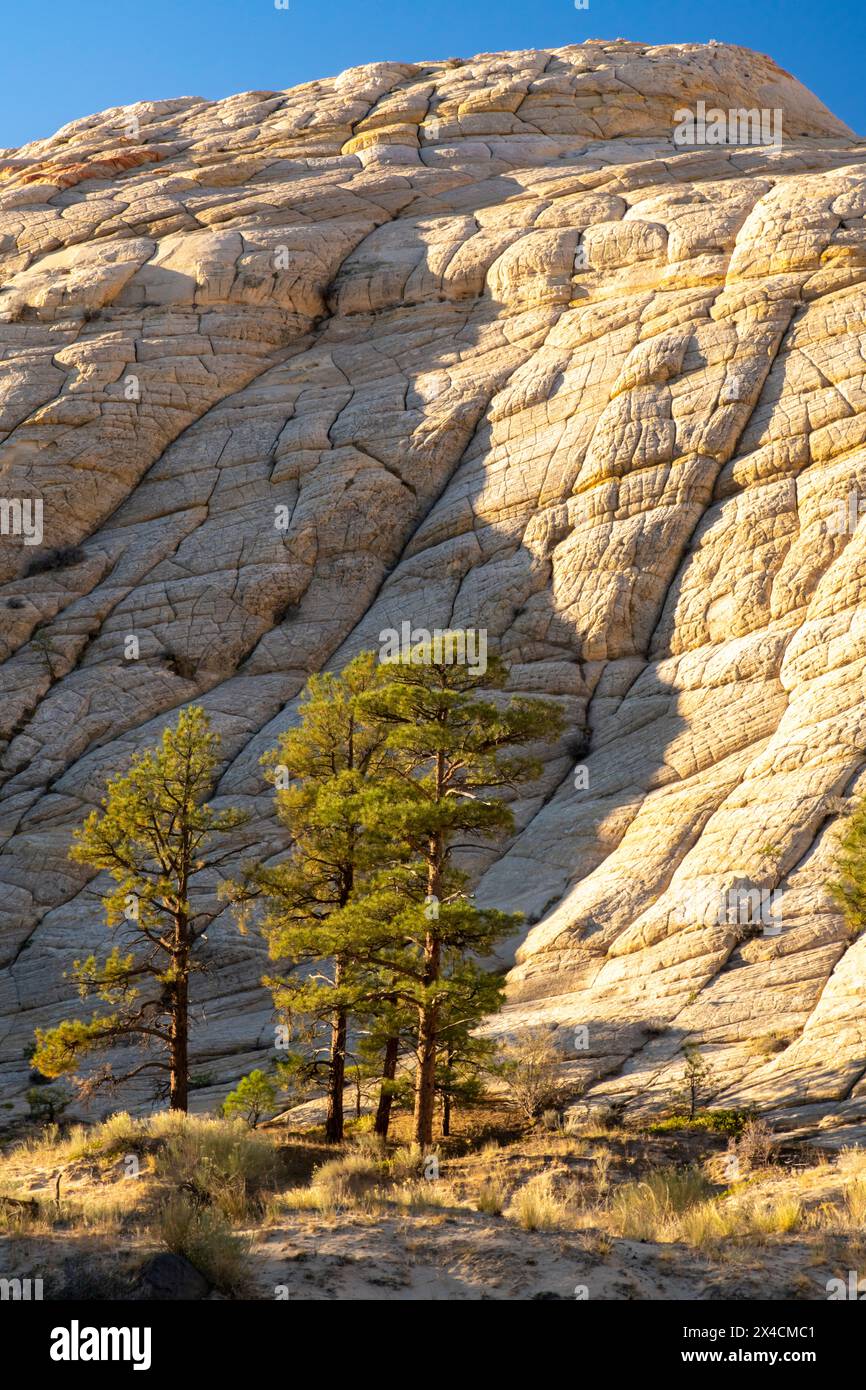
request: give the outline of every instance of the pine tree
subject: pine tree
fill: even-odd
[[[477,907],[469,892],[467,875],[456,868],[452,858],[457,848],[473,848],[513,829],[513,815],[499,793],[538,776],[539,763],[520,749],[525,745],[555,737],[563,727],[561,711],[550,701],[520,697],[495,700],[481,697],[485,688],[505,686],[507,669],[494,657],[483,671],[455,660],[468,647],[464,634],[450,633],[434,642],[419,644],[402,660],[387,665],[388,681],[361,698],[360,713],[385,735],[385,748],[391,756],[384,773],[389,789],[373,805],[381,837],[406,846],[412,859],[392,875],[391,938],[402,945],[389,956],[400,999],[417,1010],[414,1141],[424,1149],[432,1143],[438,1059],[445,1019],[460,1019],[468,1031],[483,1017],[480,962],[519,921],[519,916]],[[390,915],[380,904],[379,917]]]
[[[256,1069],[241,1078],[236,1088],[227,1095],[222,1106],[223,1114],[228,1118],[238,1115],[242,1116],[250,1128],[256,1128],[262,1115],[276,1108],[277,1086],[274,1080],[266,1075],[261,1069]]]
[[[329,1142],[341,1142],[349,1017],[378,986],[369,969],[357,967],[357,947],[371,944],[364,922],[348,909],[390,853],[381,838],[368,828],[367,804],[385,760],[384,735],[359,719],[359,700],[376,689],[384,677],[373,653],[363,653],[337,675],[327,673],[310,678],[300,708],[300,721],[263,760],[275,785],[278,817],[291,835],[288,850],[280,864],[251,868],[239,897],[263,896],[267,906],[262,926],[271,958],[283,964],[285,972],[265,978],[279,1012],[294,1023],[299,1017],[315,1030],[327,1029],[326,1058],[321,1062],[313,1045],[309,1068],[326,1072],[327,1109],[326,1137]]]
[[[694,1119],[699,1110],[701,1099],[711,1089],[713,1080],[711,1068],[704,1060],[697,1044],[692,1042],[685,1042],[683,1046],[684,1066],[680,1098],[689,1119]]]
[[[33,1064],[44,1076],[55,1077],[75,1071],[84,1055],[128,1041],[158,1055],[136,1063],[120,1077],[107,1069],[88,1084],[119,1084],[149,1070],[166,1074],[170,1108],[186,1112],[188,1101],[189,984],[196,950],[218,910],[194,905],[194,875],[217,870],[234,850],[224,840],[248,819],[239,809],[215,810],[205,802],[217,772],[219,739],[202,708],[191,706],[180,711],[176,724],[164,731],[160,746],[133,757],[129,771],[109,781],[101,810],[94,810],[76,835],[70,858],[109,873],[118,886],[104,898],[107,925],[130,949],[116,945],[101,963],[93,956],[74,962],[73,973],[82,997],[94,997],[113,1007],[111,1012],[95,1014],[89,1021],[69,1019],[48,1030],[37,1030]]]

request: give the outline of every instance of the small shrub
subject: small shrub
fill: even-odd
[[[202,1207],[214,1206],[229,1220],[240,1221],[246,1218],[264,1190],[273,1184],[277,1169],[276,1153],[270,1142],[238,1121],[178,1115],[167,1112],[150,1120],[149,1131],[165,1140],[156,1160],[157,1173],[170,1179]]]
[[[30,1087],[26,1093],[26,1097],[31,1117],[34,1121],[54,1124],[71,1102],[72,1097],[68,1088],[63,1085],[46,1085],[43,1081]]]
[[[648,1126],[649,1133],[656,1134],[684,1130],[696,1132],[706,1132],[737,1137],[742,1134],[750,1119],[754,1118],[753,1112],[735,1109],[697,1111],[692,1117],[683,1111],[678,1111]]]
[[[163,660],[173,674],[177,675],[184,680],[191,681],[195,679],[198,669],[198,663],[185,654],[167,650],[162,655]]]
[[[387,1154],[387,1143],[384,1137],[375,1133],[370,1129],[360,1129],[356,1127],[352,1136],[354,1146],[357,1151],[383,1162]]]
[[[249,1127],[255,1129],[263,1115],[273,1111],[276,1105],[277,1089],[273,1081],[260,1069],[256,1069],[240,1079],[237,1088],[227,1095],[222,1106],[222,1114],[228,1118],[240,1115]]]
[[[771,1158],[775,1145],[773,1134],[766,1122],[752,1116],[745,1123],[733,1146],[733,1150],[742,1170],[747,1173],[767,1165]]]
[[[495,1072],[505,1083],[511,1102],[528,1121],[533,1121],[546,1111],[554,1109],[563,1095],[559,1069],[565,1057],[549,1032],[528,1029],[501,1043],[496,1057]]]
[[[751,1048],[753,1055],[767,1057],[774,1056],[788,1047],[790,1040],[778,1033],[770,1033],[755,1039]]]
[[[694,1119],[698,1112],[700,1099],[712,1086],[712,1072],[703,1058],[697,1045],[693,1043],[685,1043],[683,1047],[684,1067],[680,1092],[678,1098],[680,1102],[679,1108],[684,1108],[689,1119]]]
[[[194,1203],[177,1196],[169,1200],[161,1210],[158,1228],[160,1237],[167,1249],[188,1259],[214,1287],[225,1293],[238,1293],[245,1283],[248,1244],[230,1230],[225,1217],[211,1209],[199,1207]]]

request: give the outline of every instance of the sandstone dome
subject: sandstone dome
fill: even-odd
[[[377,63],[286,91],[141,102],[74,121],[49,139],[0,153],[0,495],[43,502],[40,543],[4,534],[0,548],[2,1077],[20,1107],[32,1030],[66,1015],[73,989],[63,970],[104,940],[96,884],[66,858],[70,835],[116,771],[187,701],[202,703],[223,736],[222,796],[253,811],[258,846],[281,848],[259,759],[289,722],[308,674],[342,662],[398,625],[484,627],[511,665],[511,689],[555,696],[568,712],[570,736],[548,752],[542,784],[515,806],[520,833],[478,865],[480,899],[527,914],[509,976],[509,1007],[495,1026],[587,1027],[589,1043],[567,1066],[590,1096],[645,1107],[667,1092],[688,1038],[711,1056],[721,1104],[760,1104],[782,1128],[849,1139],[866,1134],[866,938],[852,939],[825,889],[841,824],[865,789],[866,531],[859,521],[866,462],[866,146],[771,58],[723,44],[651,47],[621,40],[440,62]],[[261,951],[224,914],[212,932],[193,1051],[207,1101],[272,1044],[271,1002],[259,985]],[[778,143],[684,146],[674,141],[675,112],[698,105],[781,112]],[[721,892],[744,878],[774,895],[782,930],[753,936],[689,909],[708,884]]]

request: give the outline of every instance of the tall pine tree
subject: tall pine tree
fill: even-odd
[[[386,758],[384,733],[359,718],[359,700],[379,687],[384,675],[372,653],[363,653],[337,675],[328,673],[311,677],[300,706],[300,721],[263,760],[276,789],[277,812],[291,839],[282,862],[249,870],[238,897],[264,896],[266,908],[262,926],[272,960],[282,963],[282,971],[266,977],[279,1013],[294,1024],[299,1017],[314,1034],[309,1070],[324,1071],[327,1097],[326,1139],[338,1143],[344,1135],[343,1104],[350,1013],[362,1006],[375,982],[357,963],[358,945],[370,945],[359,919],[347,911],[389,854],[382,838],[368,828],[367,805]],[[315,1046],[316,1032],[324,1030],[328,1037],[321,1060]]]
[[[498,940],[515,928],[518,916],[478,907],[470,894],[467,875],[454,866],[454,851],[483,844],[514,829],[513,815],[500,793],[538,776],[540,763],[524,751],[526,745],[556,737],[563,727],[562,713],[552,701],[521,697],[485,699],[483,690],[506,685],[507,671],[501,660],[491,659],[485,671],[460,663],[457,656],[468,648],[464,635],[454,632],[439,640],[416,645],[404,658],[387,666],[388,680],[360,700],[361,716],[385,737],[387,793],[375,802],[376,828],[384,839],[405,845],[412,859],[395,878],[391,938],[401,946],[389,959],[400,997],[417,1010],[414,1141],[423,1148],[432,1144],[437,1075],[446,1019],[460,1022],[468,1030],[481,1018],[484,993],[475,980]]]
[[[160,746],[134,757],[130,769],[109,782],[101,810],[94,810],[76,835],[71,859],[109,872],[118,886],[103,899],[108,927],[131,949],[124,951],[118,943],[101,963],[95,956],[73,962],[81,997],[96,997],[112,1008],[86,1020],[65,1020],[50,1030],[37,1030],[33,1066],[52,1078],[75,1071],[85,1054],[130,1041],[149,1054],[118,1076],[109,1069],[95,1080],[119,1084],[149,1070],[165,1075],[170,1108],[186,1112],[188,1101],[189,986],[197,948],[219,908],[210,898],[194,897],[193,877],[215,871],[238,849],[226,838],[248,819],[239,809],[216,811],[204,801],[217,775],[219,741],[201,707],[182,708],[175,725],[165,729]]]

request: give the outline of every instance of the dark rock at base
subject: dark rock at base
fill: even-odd
[[[160,1300],[197,1300],[206,1297],[210,1290],[210,1285],[203,1275],[183,1256],[168,1251],[154,1256],[145,1263],[140,1274],[141,1289],[143,1297]]]

